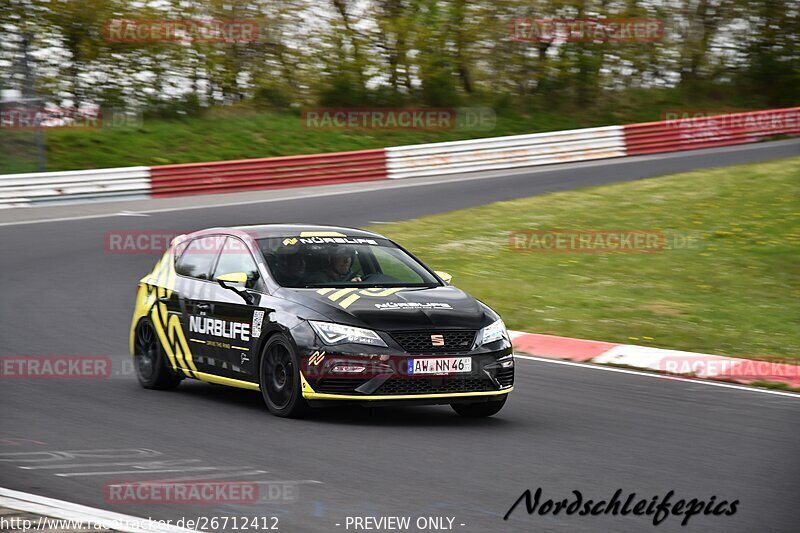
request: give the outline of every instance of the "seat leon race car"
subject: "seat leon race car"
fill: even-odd
[[[171,389],[187,378],[260,391],[269,410],[277,416],[297,417],[316,405],[351,403],[370,405],[403,404],[450,404],[458,414],[470,417],[490,416],[500,411],[513,387],[514,363],[510,338],[501,318],[491,308],[450,284],[448,274],[435,272],[395,242],[376,233],[341,227],[278,224],[209,229],[175,237],[152,271],[140,280],[130,335],[130,347],[138,380],[147,389]]]

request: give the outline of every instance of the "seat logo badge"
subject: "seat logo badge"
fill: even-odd
[[[445,343],[443,335],[439,334],[434,334],[432,335],[431,336],[431,342],[432,346],[437,346],[435,347],[443,346],[446,344]]]
[[[323,361],[325,357],[325,353],[324,351],[320,353],[319,351],[315,351],[309,358],[308,364],[314,366],[318,365]]]
[[[241,365],[243,365],[250,360],[246,353],[241,353]]]

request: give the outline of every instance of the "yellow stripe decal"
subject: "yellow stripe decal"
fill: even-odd
[[[305,398],[307,393],[314,393],[313,389],[311,387],[308,383],[303,374],[301,370],[300,374],[301,388],[301,392]]]
[[[483,396],[491,396],[507,394],[513,390],[513,387],[499,391],[487,391],[463,393],[418,394],[412,395],[379,395],[375,396],[361,395],[345,395],[321,393],[314,392],[302,378],[303,386],[303,398],[311,400],[319,399],[322,400],[354,400],[361,401],[394,400],[428,399]]]
[[[191,357],[191,353],[185,339],[180,321],[177,315],[171,315],[168,324],[168,333],[170,337],[174,339],[175,344],[174,348],[176,357],[178,364],[185,368],[187,366],[195,371],[196,369]],[[192,375],[190,371],[190,376]]]
[[[131,351],[135,350],[134,345],[135,328],[140,318],[149,315],[161,346],[166,354],[170,365],[175,371],[179,370],[191,377],[192,369],[196,370],[188,343],[184,335],[178,316],[174,314],[170,314],[166,304],[159,299],[168,299],[172,296],[176,278],[173,263],[173,256],[172,249],[168,249],[162,256],[156,264],[152,272],[140,281],[146,284],[137,292],[137,304],[132,325],[130,337]]]
[[[325,295],[335,290],[334,288],[325,288],[317,290],[317,293],[324,296]]]
[[[151,317],[153,321],[153,325],[162,347],[166,353],[170,364],[173,369],[177,369],[175,358],[165,332],[158,318],[159,313],[158,306],[154,306],[152,309]]]
[[[335,301],[349,293],[350,293],[357,290],[357,288],[346,288],[337,291],[332,294],[328,297],[330,300]]]
[[[202,372],[196,371],[193,373],[201,380],[206,382],[246,389],[251,390],[260,390],[259,384],[255,383],[243,381]]]
[[[365,289],[359,292],[364,296],[377,297],[384,297],[389,296],[395,293],[407,289],[404,287],[397,288],[390,288],[386,289],[382,288],[375,288]]]
[[[244,351],[249,351],[249,348],[236,346],[231,346],[232,350],[233,349]]]
[[[185,352],[184,356],[189,365],[195,373],[196,371],[197,373],[197,368],[193,360],[193,357],[187,346],[186,352]]]
[[[206,341],[192,338],[193,339],[188,339],[192,342],[204,344],[206,343]]]
[[[352,294],[340,302],[339,303],[340,306],[345,309],[349,307],[352,303],[360,299],[360,296],[356,294]]]
[[[328,231],[306,231],[300,233],[300,237],[346,237],[346,235],[338,232]]]

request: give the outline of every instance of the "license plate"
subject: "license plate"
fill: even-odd
[[[408,359],[408,374],[437,374],[468,373],[472,371],[472,362],[470,357],[458,357],[456,358],[435,358],[413,359]]]

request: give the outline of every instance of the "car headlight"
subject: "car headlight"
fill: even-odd
[[[502,319],[499,319],[481,330],[480,345],[484,345],[503,339],[510,341],[508,333]]]
[[[348,343],[361,344],[386,347],[387,345],[379,335],[374,331],[367,329],[334,323],[313,321],[308,322],[324,343],[330,345],[335,345]]]

